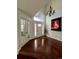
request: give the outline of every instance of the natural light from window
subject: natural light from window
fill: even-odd
[[[44,20],[39,17],[34,17],[34,21],[43,22]]]
[[[34,21],[39,21],[41,20],[37,17],[34,17]]]

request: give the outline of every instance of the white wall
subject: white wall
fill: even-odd
[[[56,12],[55,14],[50,17],[49,16],[48,14],[46,17],[46,27],[48,31],[47,36],[52,37],[50,38],[54,38],[58,40],[62,41],[62,32],[55,31],[51,30],[51,19],[58,18],[56,17],[61,17],[62,15],[62,0],[53,0],[52,6],[53,6]]]

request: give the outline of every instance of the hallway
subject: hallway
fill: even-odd
[[[18,56],[18,59],[61,59],[62,57],[62,42],[48,37],[46,36],[42,36],[31,40],[24,45],[21,49]]]

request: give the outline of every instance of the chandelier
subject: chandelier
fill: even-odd
[[[50,8],[48,12],[49,16],[51,16],[55,14],[55,10],[52,8],[51,4],[51,0],[50,1]]]

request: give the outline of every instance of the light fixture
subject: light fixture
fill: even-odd
[[[51,0],[50,1],[50,8],[48,12],[49,16],[54,15],[55,14],[55,10],[52,8],[51,4]]]

